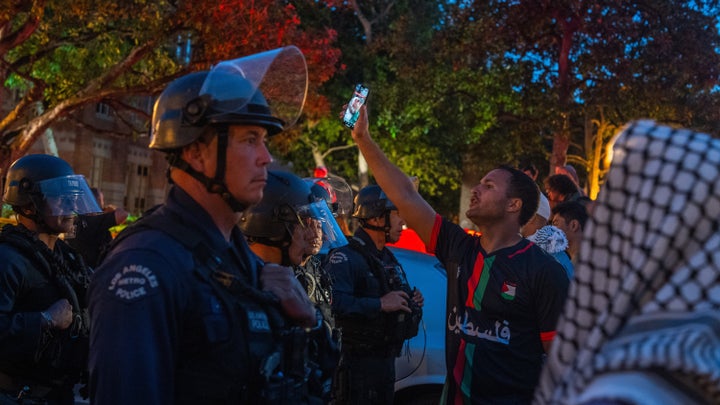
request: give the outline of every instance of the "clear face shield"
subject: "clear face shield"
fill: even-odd
[[[308,78],[306,61],[300,50],[293,45],[232,60],[221,62],[212,68],[202,86],[199,95],[210,97],[213,109],[218,114],[253,114],[251,102],[258,96],[263,95],[273,117],[281,121],[282,126],[286,129],[294,124],[300,115],[306,98],[308,86]],[[233,76],[243,80],[230,80]]]
[[[315,231],[317,240],[322,242],[318,253],[326,254],[332,249],[347,245],[348,242],[334,218],[333,214],[326,202],[322,200],[301,207],[296,211],[302,223],[305,227]]]
[[[339,177],[326,177],[322,178],[316,177],[314,178],[305,178],[305,181],[310,185],[317,185],[325,189],[329,196],[328,204],[335,216],[344,218],[348,216],[352,213],[353,205],[353,193],[351,188],[345,180]]]
[[[44,203],[44,214],[52,216],[73,216],[79,214],[83,214],[98,213],[102,212],[83,175],[71,175],[41,181],[37,183],[38,191],[43,195]]]

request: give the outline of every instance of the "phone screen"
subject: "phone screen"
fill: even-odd
[[[347,108],[344,115],[343,120],[344,124],[349,128],[354,128],[356,122],[359,116],[361,106],[365,103],[369,90],[369,89],[361,84],[357,84],[354,92],[353,96],[348,104]]]

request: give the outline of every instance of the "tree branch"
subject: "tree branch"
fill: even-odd
[[[0,55],[5,55],[10,50],[27,40],[35,31],[39,25],[44,13],[46,1],[44,0],[36,0],[33,4],[26,22],[17,30],[6,36],[0,36]]]
[[[352,145],[346,145],[330,147],[326,151],[322,153],[322,157],[324,158],[330,154],[336,151],[354,148],[357,146],[355,144],[350,144]]]

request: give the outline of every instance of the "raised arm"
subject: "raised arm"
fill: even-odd
[[[436,214],[433,208],[423,199],[415,188],[410,178],[391,162],[371,137],[369,131],[367,111],[366,106],[362,106],[358,120],[352,132],[352,137],[357,144],[378,184],[388,196],[398,209],[401,217],[407,222],[408,226],[416,231],[425,244],[429,244],[433,226],[435,221]]]

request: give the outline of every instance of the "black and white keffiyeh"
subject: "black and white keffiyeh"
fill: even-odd
[[[663,382],[692,395],[700,403],[720,403],[720,188],[720,140],[685,129],[675,129],[645,120],[630,123],[619,134],[614,149],[614,156],[606,183],[600,193],[591,217],[588,221],[566,307],[557,327],[557,334],[535,396],[535,404],[575,404],[589,383],[603,374],[631,371],[641,371],[660,377]]]
[[[539,246],[548,253],[553,254],[565,251],[568,246],[568,241],[566,236],[562,230],[552,225],[547,225],[537,230],[534,234],[527,237],[527,239]]]

